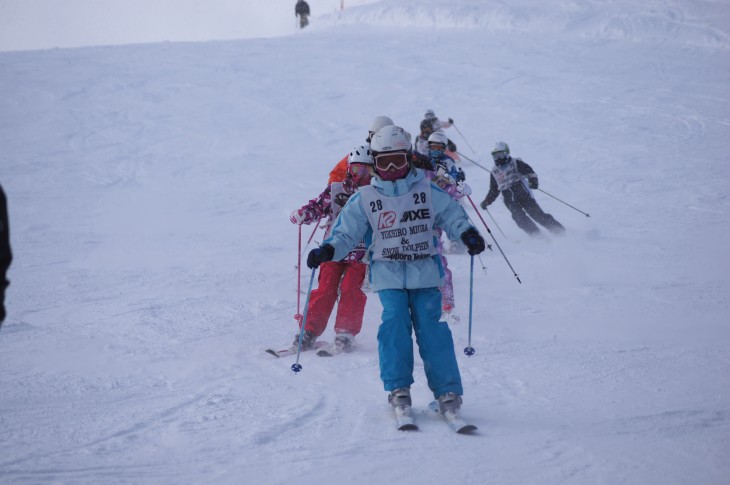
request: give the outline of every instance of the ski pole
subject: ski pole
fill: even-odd
[[[300,260],[299,264],[301,264],[301,259],[308,248],[320,224],[321,220],[322,219],[319,219],[312,232],[307,242],[307,244],[304,249],[304,252],[302,252],[300,247],[300,254],[299,256]]]
[[[490,170],[479,163],[466,156],[460,152],[455,152],[461,157],[465,159],[475,165],[491,174],[491,170]]]
[[[474,154],[476,154],[475,150],[473,149],[457,126],[456,126],[454,122],[452,122],[452,125],[456,130],[465,142],[469,147]]]
[[[475,256],[471,255],[470,260],[470,275],[469,298],[469,310],[468,333],[468,343],[464,350],[465,354],[470,357],[475,354],[475,349],[471,346],[472,326],[473,293],[473,286],[474,264],[474,257]]]
[[[536,189],[566,205],[588,217],[590,217],[590,215],[589,214],[584,212],[568,203],[543,190],[538,188],[539,189]]]
[[[491,174],[490,170],[477,162],[457,151],[458,155],[463,158]],[[487,209],[485,209],[499,231],[506,240],[507,238],[506,234],[502,230],[496,220]]]
[[[312,289],[314,277],[316,272],[316,268],[312,268],[307,296],[305,303],[304,313],[302,321],[300,328],[297,351],[296,362],[292,364],[291,369],[294,373],[298,373],[302,370],[302,366],[299,364],[299,360],[301,352],[304,330],[305,332],[306,319],[308,311],[308,305]]]
[[[301,325],[302,320],[302,316],[300,310],[301,281],[301,254],[302,232],[302,226],[298,224],[298,251],[299,257],[297,265],[297,312],[294,317],[297,322]]]
[[[479,256],[480,264],[482,265],[482,269],[484,270],[485,275],[487,275],[488,274],[486,266],[483,262],[482,257],[481,259],[481,254],[477,256]]]
[[[476,226],[473,221],[471,217],[467,214],[467,218],[471,224],[472,226]],[[491,251],[493,251],[492,246],[491,244],[485,242],[487,250],[488,249]],[[481,256],[480,257],[481,259]]]
[[[481,254],[478,255],[483,272],[484,270],[485,275],[488,275],[487,268],[482,259]],[[490,251],[493,251],[491,244],[486,244],[486,241],[485,243],[487,247]],[[473,225],[471,226],[476,226],[473,222],[471,218],[467,215],[469,222]]]
[[[484,225],[487,231],[495,243],[506,262],[510,269],[512,270],[513,274],[519,283],[521,284],[521,281],[518,275],[515,271],[502,249],[481,215],[477,209],[477,208],[470,196],[466,195],[467,198],[471,204],[477,214]]]
[[[496,221],[496,220],[489,211],[488,209],[484,209],[492,220],[499,231],[505,239],[508,239],[504,232],[501,229],[501,228]]]

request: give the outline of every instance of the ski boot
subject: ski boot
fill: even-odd
[[[304,351],[313,349],[315,345],[317,338],[312,332],[305,330],[302,339],[302,345],[301,349]],[[301,334],[297,333],[292,344],[293,348],[297,348],[299,344],[300,335]]]
[[[445,416],[451,415],[456,418],[460,418],[460,411],[462,400],[460,396],[452,392],[447,393],[443,394],[437,398],[438,403],[439,407],[439,412]]]
[[[460,412],[462,400],[460,396],[452,392],[448,392],[438,397],[436,401],[432,402],[429,406],[429,408],[439,414],[455,433],[467,434],[477,430],[476,426],[465,422],[462,418]]]
[[[356,349],[355,345],[354,336],[347,332],[343,332],[337,334],[334,341],[335,352],[339,353],[342,352],[350,352]]]
[[[412,402],[410,392],[410,388],[406,387],[404,388],[400,388],[390,392],[388,400],[392,407],[393,408],[396,420],[396,426],[398,430],[417,430],[418,428],[414,421],[411,411],[411,406]]]
[[[409,407],[412,405],[412,401],[410,393],[410,388],[406,387],[397,389],[391,392],[388,397],[388,401],[393,408],[406,406]]]

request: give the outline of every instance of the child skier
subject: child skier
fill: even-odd
[[[370,186],[365,186],[352,196],[338,217],[330,235],[321,247],[311,250],[306,263],[311,268],[328,261],[341,259],[365,237],[373,237],[369,248],[371,284],[380,297],[383,308],[382,321],[378,331],[380,374],[396,416],[409,416],[411,403],[410,387],[413,382],[414,361],[412,335],[414,331],[429,386],[443,414],[459,415],[463,390],[451,333],[447,323],[439,321],[441,310],[441,293],[438,288],[443,283],[443,269],[437,254],[434,228],[441,227],[451,239],[462,239],[473,256],[485,250],[484,240],[475,228],[471,226],[462,207],[446,193],[426,179],[423,171],[413,169],[410,136],[400,127],[391,125],[383,128],[374,135],[370,145],[375,161],[375,174]]]
[[[420,132],[417,136],[414,142],[414,155],[416,159],[428,159],[429,147],[429,139],[432,134],[439,133],[445,135],[442,129],[452,125],[446,122],[446,126],[442,126],[442,122],[428,118],[421,121],[419,128]],[[445,150],[452,159],[459,160],[455,143],[446,136],[446,148]]]
[[[520,158],[511,158],[509,146],[503,142],[497,142],[491,153],[495,163],[490,175],[490,189],[480,207],[486,210],[489,205],[495,201],[501,191],[504,202],[518,226],[532,236],[540,236],[541,232],[535,222],[540,224],[556,235],[563,235],[566,229],[551,215],[544,212],[534,198],[530,189],[538,189],[538,177],[532,168]]]
[[[424,170],[427,178],[450,195],[453,199],[458,200],[471,193],[471,189],[466,185],[464,173],[445,152],[446,148],[447,138],[442,132],[434,132],[428,137],[428,158],[425,162],[421,159],[414,160],[414,165]],[[444,272],[444,284],[440,289],[442,293],[442,319],[452,323],[457,323],[461,320],[455,310],[455,299],[454,295],[452,273],[448,267],[448,260],[443,254],[443,245],[441,241],[442,229],[436,228],[438,239],[438,252]]]
[[[424,115],[424,120],[430,123],[433,131],[438,131],[446,129],[452,126],[454,122],[453,119],[449,118],[448,121],[440,121],[432,109],[428,109]]]
[[[311,292],[302,342],[302,349],[307,350],[313,348],[318,337],[324,332],[340,290],[340,298],[335,321],[335,350],[349,352],[355,348],[354,337],[361,331],[364,309],[367,297],[361,288],[365,277],[367,266],[363,260],[366,250],[364,242],[360,242],[350,251],[334,262],[328,262],[323,264],[318,277],[318,288]],[[310,224],[323,218],[328,217],[328,226],[325,238],[330,234],[333,222],[349,198],[361,187],[369,184],[373,168],[373,158],[368,147],[363,145],[355,148],[349,155],[347,176],[343,182],[333,182],[315,199],[293,213],[290,218],[291,222],[297,224]],[[299,340],[298,332],[293,343],[297,347]]]

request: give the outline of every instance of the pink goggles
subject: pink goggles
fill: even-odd
[[[353,178],[357,179],[369,176],[372,174],[370,165],[357,163],[353,163],[348,166],[348,172]]]
[[[408,158],[407,153],[388,153],[376,155],[374,158],[376,167],[379,171],[400,170],[404,168],[408,165]]]

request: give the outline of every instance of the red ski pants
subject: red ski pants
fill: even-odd
[[[367,297],[361,289],[366,274],[367,264],[355,262],[325,262],[319,266],[318,288],[312,290],[309,300],[305,330],[313,332],[317,336],[321,336],[327,325],[329,318],[339,294],[339,300],[335,323],[335,333],[347,332],[355,336],[361,331],[364,310]]]

